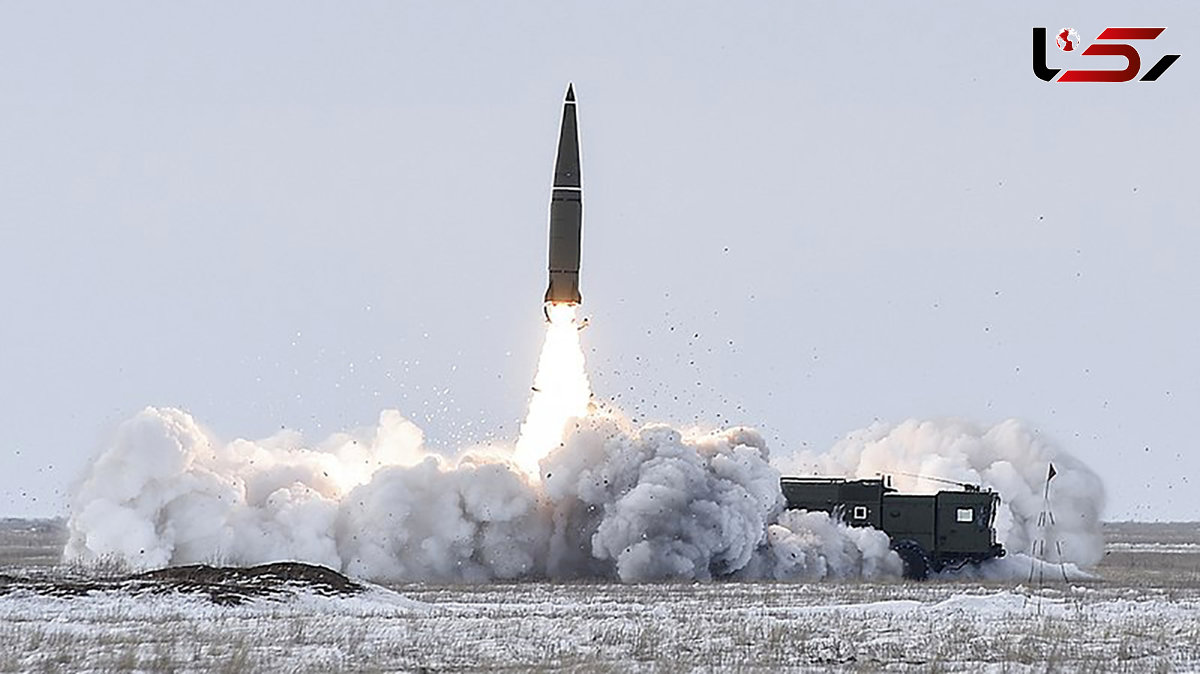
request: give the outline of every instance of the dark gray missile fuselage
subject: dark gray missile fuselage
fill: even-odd
[[[553,303],[580,304],[579,275],[581,249],[582,195],[575,97],[573,87],[569,85],[564,104],[552,189],[549,223],[549,285],[544,302]]]

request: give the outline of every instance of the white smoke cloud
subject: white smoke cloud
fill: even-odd
[[[635,581],[758,576],[782,578],[839,577],[899,569],[882,535],[791,514],[775,523],[784,506],[777,471],[769,465],[766,444],[756,431],[738,428],[716,433],[685,433],[661,424],[634,428],[616,413],[596,413],[574,422],[564,442],[540,461],[541,479],[532,478],[510,461],[508,448],[477,449],[449,459],[426,452],[420,431],[393,411],[382,412],[378,427],[335,436],[315,447],[305,447],[297,435],[285,432],[260,441],[220,442],[182,410],[147,408],[121,426],[112,445],[97,457],[75,495],[65,556],[85,561],[114,556],[137,568],[204,562],[251,564],[287,559],[320,563],[357,576],[386,580],[486,581],[491,579],[596,577]]]
[[[930,480],[903,475],[907,473],[982,485],[998,492],[1002,500],[996,519],[997,537],[1013,558],[984,565],[1004,576],[1018,576],[1022,571],[1027,574],[1031,561],[1020,557],[1030,552],[1034,539],[1046,539],[1045,560],[1093,566],[1103,555],[1103,537],[1099,526],[1105,498],[1102,481],[1090,468],[1016,420],[1010,420],[988,427],[962,420],[921,421],[910,420],[894,425],[879,423],[847,435],[825,454],[805,453],[792,458],[791,465],[801,472],[862,478],[888,474],[893,476],[893,485],[901,491],[931,493],[953,487]],[[1053,526],[1039,527],[1049,463],[1058,471],[1050,485],[1048,506],[1054,517]]]
[[[432,456],[412,467],[392,467],[379,471],[371,481],[356,488],[343,501],[337,528],[342,569],[352,575],[387,580],[462,580],[474,582],[541,575],[548,525],[536,492],[525,475],[507,463],[470,454],[456,463]]]
[[[284,432],[258,442],[238,440],[224,445],[181,410],[147,408],[119,428],[112,445],[97,457],[74,494],[66,557],[85,559],[114,556],[142,569],[180,563],[228,560],[251,564],[289,558],[340,567],[334,527],[343,496],[383,466],[410,463],[422,455],[422,432],[394,411],[384,411],[376,428],[333,436],[317,449],[304,448],[295,433]]]
[[[870,579],[899,576],[904,569],[900,558],[891,550],[889,536],[875,529],[851,527],[823,512],[809,512],[789,510],[782,513],[776,522],[768,527],[769,546],[759,551],[759,559],[744,572],[746,577],[796,581],[815,581],[831,579],[861,578]]]
[[[426,451],[421,430],[394,411],[383,411],[377,426],[336,435],[310,448],[294,433],[282,432],[264,440],[221,442],[181,410],[149,407],[121,426],[112,444],[94,460],[74,495],[66,557],[85,561],[114,556],[139,569],[200,562],[251,564],[290,559],[322,564],[357,576],[382,580],[479,581],[528,578],[611,578],[629,582],[674,579],[758,578],[810,580],[898,576],[902,565],[881,531],[848,527],[823,513],[787,512],[765,442],[757,432],[743,427],[712,433],[686,432],[659,423],[636,428],[614,411],[595,411],[570,423],[563,443],[542,458],[532,476],[512,462],[512,447],[475,448],[449,458]],[[1041,502],[1046,462],[1053,459],[1058,473],[1050,493],[1066,561],[1086,566],[1099,554],[1100,481],[1090,470],[1013,421],[986,429],[962,422],[908,422],[853,432],[825,455],[801,457],[822,474],[856,476],[902,471],[982,483],[1005,496],[998,524],[1009,551],[1027,550]],[[899,488],[937,491],[941,486],[897,477]],[[1013,576],[1030,565],[1011,558],[995,568]]]
[[[589,551],[593,559],[615,565],[617,577],[625,581],[683,578],[706,579],[730,575],[746,566],[757,547],[766,541],[766,525],[783,506],[778,472],[768,465],[765,441],[754,431],[735,429],[715,434],[687,436],[665,425],[648,425],[634,432],[613,416],[586,418],[581,429],[570,436],[564,446],[542,461],[547,495],[552,503],[556,557],[552,569],[571,575],[580,550]],[[600,566],[584,560],[591,570]]]

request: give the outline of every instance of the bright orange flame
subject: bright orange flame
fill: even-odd
[[[512,460],[530,476],[539,476],[538,461],[562,443],[568,424],[573,418],[586,416],[591,393],[584,356],[580,343],[575,305],[553,303],[546,306],[548,321],[546,337],[540,357],[527,417],[522,426]]]

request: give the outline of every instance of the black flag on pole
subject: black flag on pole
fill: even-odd
[[[1058,473],[1052,463],[1050,463],[1048,472],[1047,483]]]

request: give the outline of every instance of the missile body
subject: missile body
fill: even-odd
[[[580,304],[579,282],[582,215],[582,196],[575,98],[573,86],[569,85],[565,99],[553,181],[549,223],[549,286],[545,296],[546,303]]]

